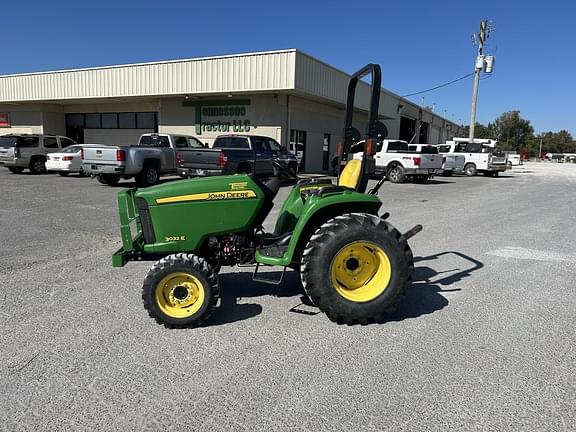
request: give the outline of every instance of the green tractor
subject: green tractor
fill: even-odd
[[[156,321],[170,328],[194,327],[200,325],[210,316],[218,301],[220,288],[217,274],[221,266],[254,265],[254,281],[280,283],[287,267],[300,273],[303,286],[310,300],[333,321],[342,324],[364,324],[383,321],[395,306],[411,283],[413,256],[407,240],[422,229],[419,224],[403,235],[385,221],[389,213],[378,216],[382,204],[377,195],[383,178],[367,194],[368,179],[374,175],[376,143],[387,134],[385,126],[377,120],[381,83],[381,73],[379,65],[369,64],[353,75],[348,87],[343,144],[339,146],[340,174],[336,185],[328,179],[302,180],[296,183],[282,206],[273,233],[264,233],[262,225],[273,206],[273,201],[280,188],[282,176],[289,175],[278,166],[278,174],[266,182],[244,174],[177,181],[142,189],[131,189],[119,193],[118,199],[123,247],[113,255],[113,266],[120,267],[131,261],[151,260],[155,262],[144,279],[142,296],[145,308]],[[358,145],[362,135],[352,125],[356,87],[359,79],[372,74],[371,97],[366,135],[363,146]],[[261,266],[281,266],[284,270],[279,278],[272,281],[257,276]],[[354,144],[363,151],[363,159],[353,159],[350,150]]]

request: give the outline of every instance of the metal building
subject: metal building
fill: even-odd
[[[31,133],[64,134],[81,143],[134,144],[141,133],[156,132],[193,134],[209,144],[221,133],[245,133],[272,136],[298,154],[303,171],[319,172],[328,170],[331,158],[341,137],[346,91],[349,75],[300,51],[287,50],[182,60],[0,76],[0,133]],[[422,142],[438,143],[462,133],[460,126],[382,88],[380,115],[389,130],[389,137]],[[366,114],[369,86],[362,82],[356,95],[360,121]]]

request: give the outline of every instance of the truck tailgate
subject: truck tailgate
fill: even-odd
[[[181,149],[178,151],[177,158],[178,167],[194,169],[214,169],[221,168],[220,163],[220,157],[221,149],[207,149],[196,148],[192,149]]]
[[[421,160],[419,167],[425,169],[440,169],[442,166],[443,159],[442,155],[438,154],[430,154],[420,153]]]
[[[88,164],[92,163],[105,165],[110,164],[117,164],[117,151],[121,148],[117,146],[102,146],[98,147],[85,147],[83,150],[83,163]]]

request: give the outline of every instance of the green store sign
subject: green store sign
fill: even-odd
[[[231,132],[238,133],[248,132],[257,126],[252,125],[249,119],[246,118],[247,114],[247,108],[250,104],[250,99],[245,100],[223,101],[210,101],[192,102],[186,101],[181,104],[184,106],[191,106],[195,108],[195,122],[196,134],[200,135],[205,132],[214,132],[227,133]]]

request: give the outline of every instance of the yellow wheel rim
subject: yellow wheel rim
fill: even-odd
[[[199,311],[203,304],[205,299],[205,291],[202,283],[198,278],[188,273],[180,272],[176,272],[168,275],[161,280],[156,287],[155,294],[156,302],[161,311],[167,315],[174,318],[187,318],[192,316]]]
[[[388,256],[382,248],[371,242],[355,242],[347,245],[338,252],[331,263],[330,272],[333,285],[338,293],[348,300],[355,302],[367,302],[373,300],[385,291],[391,279],[391,266]]]

